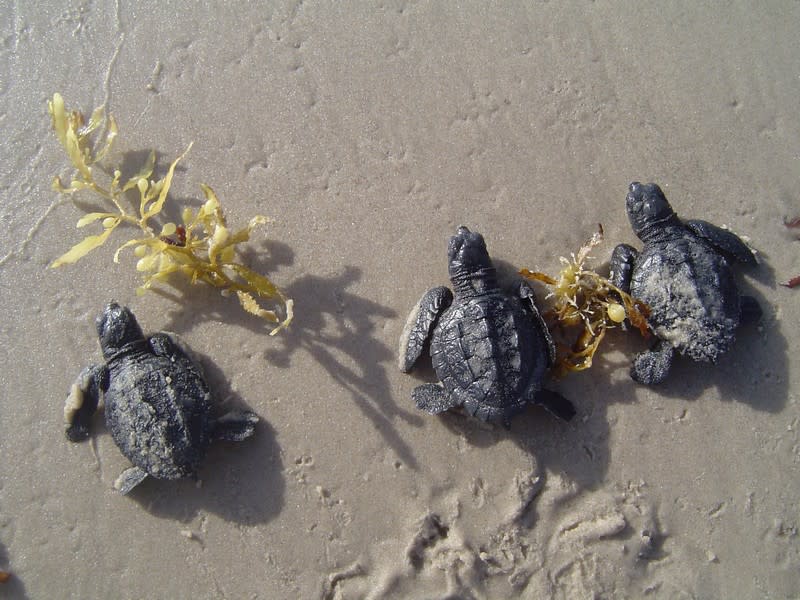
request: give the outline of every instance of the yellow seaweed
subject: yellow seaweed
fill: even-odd
[[[557,363],[554,370],[554,376],[562,376],[569,372],[585,370],[591,367],[593,359],[608,329],[618,326],[627,318],[631,325],[639,330],[644,337],[649,337],[650,333],[647,321],[649,307],[643,302],[634,298],[585,265],[590,253],[603,239],[602,225],[598,230],[570,259],[561,256],[562,269],[556,278],[543,273],[522,269],[518,272],[526,278],[544,283],[552,288],[547,297],[553,305],[543,313],[557,341]]]
[[[172,274],[180,274],[192,283],[202,282],[218,288],[224,296],[235,293],[243,310],[276,325],[271,335],[290,324],[293,317],[293,302],[267,277],[258,273],[237,261],[237,245],[248,241],[254,228],[272,222],[269,218],[259,215],[252,218],[246,227],[230,232],[219,199],[209,186],[200,184],[206,201],[196,213],[189,207],[182,209],[182,223],[165,222],[154,226],[150,221],[158,221],[168,198],[176,166],[191,149],[191,145],[171,163],[164,178],[157,181],[151,179],[156,160],[155,152],[151,151],[139,171],[122,184],[120,169],[113,169],[109,182],[104,185],[96,180],[92,166],[108,154],[118,133],[118,128],[112,116],[106,117],[102,107],[94,110],[87,125],[80,111],[67,111],[62,97],[57,92],[47,104],[54,131],[76,172],[68,187],[57,177],[53,179],[53,190],[70,195],[89,189],[110,205],[110,212],[88,212],[78,220],[77,227],[82,228],[100,221],[102,233],[89,235],[52,263],[52,268],[74,263],[106,242],[116,228],[123,223],[139,229],[142,234],[121,244],[112,257],[117,264],[124,249],[131,248],[137,260],[136,269],[142,273],[143,281],[136,293],[143,293],[157,283],[169,283]],[[128,192],[139,195],[137,213],[131,213],[126,208]],[[98,152],[94,152],[94,141],[91,135],[104,125],[104,131]],[[283,315],[283,321],[276,311],[262,307],[259,301],[267,301],[277,305]]]

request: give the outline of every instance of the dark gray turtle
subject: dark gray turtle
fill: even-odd
[[[85,368],[74,383],[64,408],[67,438],[75,442],[88,438],[90,423],[102,392],[106,423],[117,446],[134,465],[121,474],[113,486],[125,495],[148,475],[160,479],[175,479],[195,475],[208,446],[214,439],[241,441],[252,435],[259,417],[254,413],[245,411],[232,412],[218,419],[213,419],[211,394],[199,368],[173,337],[163,332],[145,338],[132,311],[112,302],[96,320],[99,341],[106,363]]]
[[[757,319],[761,314],[761,309],[752,297],[740,296],[730,264],[734,262],[755,266],[756,258],[746,244],[732,232],[700,220],[681,221],[671,207],[658,185],[632,182],[626,198],[627,213],[634,231],[644,244],[640,253],[626,243],[616,246],[611,258],[612,282],[620,288],[648,304],[651,311],[648,321],[657,339],[652,348],[636,356],[631,369],[631,377],[639,383],[656,384],[666,378],[675,351],[697,361],[715,362],[733,344],[737,327],[744,321]]]
[[[511,417],[522,410],[529,402],[542,404],[559,417],[568,420],[576,413],[570,402],[553,392],[542,389],[542,382],[555,361],[555,349],[551,336],[535,305],[533,292],[526,283],[520,282],[515,296],[504,293],[499,287],[495,271],[482,236],[462,226],[449,242],[449,273],[456,296],[446,287],[436,287],[426,293],[409,316],[400,343],[400,369],[408,373],[423,351],[429,340],[432,363],[441,385],[427,384],[417,387],[412,395],[418,408],[434,414],[456,407],[463,407],[467,413],[486,421],[508,424]]]

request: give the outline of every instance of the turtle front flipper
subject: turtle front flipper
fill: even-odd
[[[619,244],[614,248],[610,261],[610,280],[612,284],[621,290],[626,293],[630,293],[630,285],[634,264],[638,256],[638,251],[628,244]]]
[[[630,372],[631,378],[639,383],[647,385],[653,385],[659,383],[665,379],[671,366],[674,350],[670,344],[662,340],[658,340],[651,350],[639,353],[634,360]]]
[[[113,487],[123,495],[127,495],[131,490],[144,480],[148,476],[147,472],[138,466],[134,466],[127,469],[121,473],[115,481]]]
[[[429,339],[438,318],[452,303],[453,295],[447,287],[437,287],[429,290],[424,294],[414,309],[410,313],[402,333],[400,341],[399,360],[400,371],[406,372],[410,371],[414,364],[422,353],[425,343]]]
[[[452,397],[439,385],[429,383],[416,387],[412,393],[412,397],[418,409],[423,410],[431,414],[438,414],[459,406],[459,403]]]
[[[188,348],[177,335],[164,332],[159,332],[150,336],[147,340],[148,344],[155,355],[178,359],[185,359],[194,364],[191,354]]]
[[[232,411],[215,420],[212,434],[215,440],[236,441],[242,441],[252,436],[255,431],[255,427],[259,421],[258,415],[250,411]]]
[[[715,225],[703,220],[689,220],[683,223],[689,229],[696,235],[710,244],[719,252],[725,256],[746,265],[753,266],[757,265],[757,260],[753,252],[742,239],[731,231]]]
[[[91,420],[97,409],[101,393],[105,392],[108,388],[109,380],[108,368],[104,365],[92,365],[83,369],[72,385],[67,399],[64,406],[64,417],[66,428],[66,436],[70,441],[75,442],[83,441],[89,437]]]

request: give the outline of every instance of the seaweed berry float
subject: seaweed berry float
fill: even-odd
[[[426,292],[409,316],[400,341],[400,369],[408,373],[426,348],[428,341],[433,367],[442,385],[430,383],[416,387],[412,395],[417,407],[434,415],[460,406],[470,415],[488,422],[501,422],[507,426],[511,418],[531,403],[540,404],[562,419],[568,420],[576,413],[571,403],[556,393],[542,388],[542,383],[555,361],[555,348],[549,332],[534,302],[534,295],[527,283],[521,282],[511,295],[501,289],[483,237],[462,226],[450,240],[448,251],[450,277],[455,293],[446,287],[435,287]]]
[[[641,384],[657,384],[666,378],[676,352],[697,361],[714,362],[734,344],[736,330],[743,322],[756,321],[763,313],[754,298],[740,295],[731,266],[735,262],[750,266],[757,265],[756,258],[748,246],[732,232],[702,220],[682,221],[675,213],[658,185],[632,182],[626,198],[627,214],[634,231],[644,244],[640,252],[626,244],[617,245],[611,257],[611,280],[619,288],[647,304],[651,310],[647,320],[657,340],[651,349],[636,356],[630,370],[631,377]]]

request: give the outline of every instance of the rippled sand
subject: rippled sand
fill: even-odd
[[[3,125],[0,221],[2,479],[0,483],[0,569],[12,573],[0,589],[1,597],[150,598],[789,598],[798,593],[798,382],[796,330],[800,293],[778,284],[800,273],[799,246],[782,219],[799,214],[798,185],[800,6],[793,2],[701,8],[660,3],[464,2],[318,2],[229,3],[212,9],[180,3],[74,3],[0,6],[0,121]],[[759,298],[765,314],[760,326],[743,329],[733,349],[715,366],[678,362],[665,385],[650,389],[635,385],[626,374],[630,358],[645,346],[635,333],[610,332],[594,368],[551,385],[575,403],[579,415],[567,425],[533,408],[504,431],[454,414],[434,418],[416,411],[409,394],[430,372],[407,376],[396,370],[396,346],[407,314],[426,288],[447,284],[446,241],[460,223],[483,233],[495,262],[507,273],[522,267],[551,272],[603,222],[607,240],[594,254],[601,265],[618,241],[638,245],[623,214],[627,184],[633,180],[659,182],[680,215],[727,225],[747,237],[763,261],[756,270],[740,270],[743,289]],[[201,181],[217,190],[233,227],[262,212],[276,220],[249,243],[248,262],[271,275],[295,299],[296,323],[277,336],[213,290],[183,287],[173,297],[137,295],[133,256],[112,263],[113,247],[99,249],[76,265],[50,271],[46,266],[82,237],[73,224],[93,203],[62,201],[49,187],[54,174],[67,174],[65,157],[50,131],[45,102],[56,91],[85,112],[105,102],[121,127],[115,158],[132,170],[155,148],[161,170],[193,140],[172,187],[176,206],[199,201]],[[198,481],[147,481],[126,498],[111,487],[127,464],[98,418],[93,442],[71,445],[63,435],[62,408],[70,385],[82,367],[100,359],[92,319],[111,298],[132,308],[146,330],[175,330],[199,353],[220,403],[254,409],[263,420],[252,441],[212,447]]]

